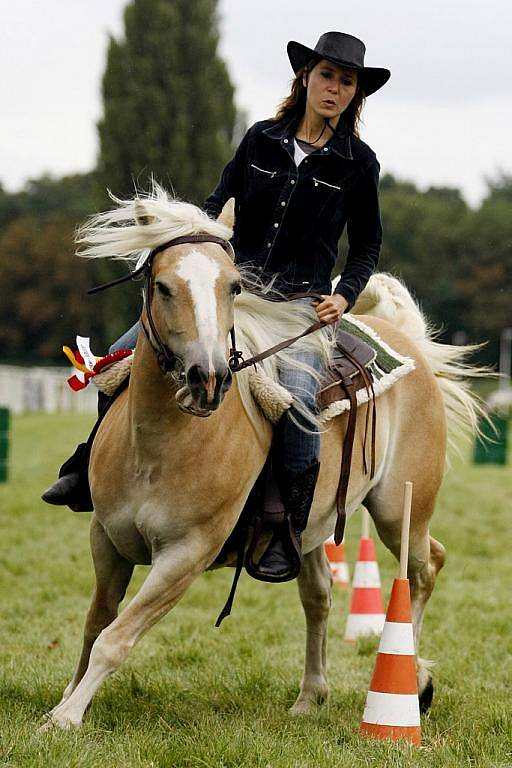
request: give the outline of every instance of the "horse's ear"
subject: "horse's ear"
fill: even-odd
[[[235,221],[235,199],[236,198],[232,197],[228,199],[219,215],[217,220],[231,229],[233,229]]]
[[[157,219],[154,215],[149,214],[143,201],[138,198],[135,202],[135,217],[136,221],[139,225],[144,226],[155,223]]]

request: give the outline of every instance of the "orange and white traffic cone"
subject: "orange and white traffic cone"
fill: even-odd
[[[409,587],[409,579],[395,579],[393,586],[372,680],[371,680],[360,730],[364,733],[380,739],[405,739],[417,745],[421,743],[420,713],[417,686],[415,657]]]
[[[340,545],[335,545],[334,536],[331,536],[324,544],[325,553],[329,561],[333,578],[333,583],[346,588],[350,585],[348,564],[345,559],[345,549],[343,541]]]
[[[353,582],[353,589],[349,614],[347,620],[345,635],[345,642],[354,642],[357,638],[367,635],[380,635],[384,625],[385,617],[379,570],[373,540],[369,537],[364,537],[360,540],[358,560],[355,568]]]
[[[407,572],[412,491],[412,483],[406,481],[405,485],[400,562],[400,577],[394,581],[373,675],[370,685],[360,729],[362,733],[381,739],[405,739],[418,746],[421,742],[420,714],[416,674],[416,663],[412,622],[409,582]]]

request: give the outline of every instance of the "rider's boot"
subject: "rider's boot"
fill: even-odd
[[[256,571],[254,575],[264,581],[277,582],[289,581],[297,576],[300,570],[302,560],[301,543],[301,534],[306,528],[320,466],[316,459],[306,470],[293,476],[285,475],[281,484],[281,494],[285,509],[285,520],[283,526],[276,530],[264,554],[256,566]]]
[[[99,426],[113,399],[99,392],[98,397],[98,418],[86,443],[79,444],[75,452],[61,467],[59,473],[59,479],[42,494],[41,498],[46,502],[53,505],[69,506],[73,511],[93,511],[93,505],[89,487],[88,472],[89,459],[93,440]]]
[[[62,466],[59,472],[59,479],[43,493],[41,497],[45,502],[55,505],[67,505],[74,511],[92,511],[93,507],[88,482],[88,467],[90,451],[88,442],[79,444],[75,452]]]

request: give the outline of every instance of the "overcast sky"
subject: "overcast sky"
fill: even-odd
[[[392,72],[390,83],[367,100],[362,137],[377,152],[383,171],[416,181],[420,186],[447,185],[460,187],[471,204],[477,204],[485,192],[485,177],[512,171],[510,140],[512,120],[512,57],[509,37],[512,24],[511,0],[390,0],[373,0],[345,3],[338,0],[256,0],[220,0],[222,51],[236,87],[237,105],[246,110],[250,122],[271,116],[282,97],[288,92],[292,72],[286,54],[286,42],[293,39],[313,47],[322,32],[333,30],[349,32],[365,40],[367,65],[388,67]],[[0,0],[2,23],[0,31],[1,110],[0,117],[0,182],[9,190],[19,189],[26,180],[47,172],[58,175],[91,169],[95,164],[97,141],[95,124],[101,113],[100,85],[109,33],[122,33],[122,12],[128,0]]]

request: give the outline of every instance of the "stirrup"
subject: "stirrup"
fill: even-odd
[[[253,561],[252,556],[254,549],[254,537],[248,552],[246,567],[251,576],[259,580],[277,583],[294,579],[300,571],[302,562],[301,541],[301,535],[306,527],[313,498],[320,465],[315,459],[306,470],[291,477],[283,490],[284,514],[282,521],[274,527],[272,540],[257,565]],[[279,565],[279,559],[283,565],[289,564],[288,570],[276,573],[272,571],[273,566],[272,562],[273,548]]]
[[[247,552],[245,563],[246,570],[250,576],[257,580],[272,583],[280,583],[295,579],[300,571],[302,560],[300,544],[300,539],[296,537],[291,524],[291,520],[288,515],[282,525],[275,529],[269,544],[257,564],[253,557],[255,547],[260,537],[261,531],[261,518],[258,518],[260,525],[256,524],[253,537]],[[289,566],[287,571],[275,573],[271,567],[265,566],[265,560],[267,556],[272,557],[272,550],[277,549],[276,556]]]

